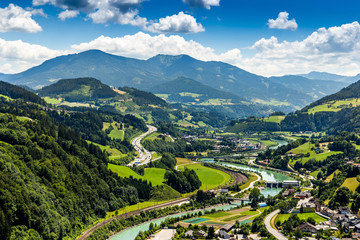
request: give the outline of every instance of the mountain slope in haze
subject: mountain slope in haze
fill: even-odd
[[[298,74],[298,76],[301,76],[309,79],[320,80],[330,80],[334,81],[343,82],[347,83],[347,84],[356,82],[357,81],[360,79],[360,74],[359,74],[355,76],[346,76],[329,73],[325,72],[320,72],[314,71],[307,74]]]
[[[38,66],[29,69],[21,73],[11,75],[5,80],[17,85],[26,85],[36,89],[38,89],[51,84],[60,79],[91,77],[98,79],[109,85],[116,87],[121,86],[140,86],[144,84],[144,86],[152,82],[156,83],[159,82],[159,77],[153,72],[146,71],[145,61],[131,58],[127,58],[108,54],[98,50],[90,50],[77,54],[73,54],[61,56],[48,60]]]
[[[192,79],[183,77],[178,77],[177,79],[157,85],[157,86],[150,90],[158,96],[173,104],[176,103],[181,103],[184,108],[196,109],[199,111],[204,111],[219,112],[225,115],[233,118],[246,117],[250,115],[260,116],[267,115],[272,112],[280,109],[277,107],[251,103],[243,98],[231,93],[215,89]]]
[[[239,103],[246,100],[231,93],[215,89],[192,79],[183,77],[176,78],[177,79],[157,85],[153,88],[149,90],[156,94],[163,94],[168,95],[167,100],[171,101],[187,103],[192,102],[194,103],[199,102],[203,102],[210,99],[229,99],[230,101]]]
[[[248,72],[229,64],[221,62],[206,62],[195,59],[186,55],[171,56],[165,55],[158,55],[145,61],[117,56],[105,53],[98,50],[91,50],[85,52],[58,57],[46,61],[42,64],[21,73],[12,75],[5,80],[18,85],[25,85],[35,88],[40,88],[48,85],[59,79],[86,77],[91,77],[99,79],[104,83],[115,87],[124,86],[134,87],[141,90],[148,90],[159,84],[169,81],[181,76],[191,78],[201,83],[209,86],[215,89],[232,93],[250,101],[259,99],[268,104],[272,104],[274,101],[285,106],[291,105],[293,109],[301,107],[313,101],[312,97],[296,90],[290,89],[280,84],[273,82],[266,78]]]
[[[208,62],[200,61],[186,55],[171,56],[165,55],[158,55],[146,61],[155,69],[158,69],[165,75],[172,79],[179,77],[185,77],[193,79],[201,83],[209,86],[215,89],[229,92],[244,98],[250,101],[256,99],[261,99],[269,102],[273,99],[280,102],[289,103],[293,105],[302,105],[312,101],[311,97],[300,92],[287,88],[280,84],[274,83],[263,77],[253,74],[229,64],[221,62],[210,61]]]
[[[283,85],[289,88],[303,92],[313,97],[314,100],[318,99],[327,95],[332,94],[338,91],[347,85],[346,83],[329,80],[319,80],[306,78],[301,76],[293,75],[287,75],[280,77],[274,77],[268,78],[272,81]]]
[[[8,74],[0,73],[0,80],[7,78],[9,75]]]

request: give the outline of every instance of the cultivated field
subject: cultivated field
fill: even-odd
[[[133,176],[133,178],[146,180],[151,182],[153,186],[162,185],[165,180],[164,179],[165,174],[166,170],[165,169],[155,168],[146,168],[144,172],[144,176],[142,176],[138,174],[129,168],[130,167],[116,165],[112,164],[108,164],[108,168],[112,171],[116,173],[121,177],[128,177]]]
[[[315,147],[315,144],[307,143],[303,144],[298,147],[288,152],[288,153],[299,154],[305,154],[309,153],[310,155],[309,157],[305,157],[299,158],[295,160],[291,160],[290,163],[293,167],[296,162],[297,161],[301,161],[302,163],[306,163],[308,160],[313,158],[317,160],[318,161],[322,161],[326,159],[329,156],[341,153],[343,152],[337,151],[332,151],[325,149],[322,150],[325,152],[321,153],[316,153],[316,151],[310,149]]]
[[[225,184],[230,183],[232,177],[228,174],[219,170],[210,168],[204,166],[199,163],[195,164],[178,165],[178,170],[183,170],[185,167],[191,169],[193,169],[197,174],[199,178],[202,183],[201,190],[207,190],[216,188]]]
[[[359,185],[360,183],[358,182],[356,177],[352,177],[354,178],[347,178],[344,182],[340,187],[346,187],[348,188],[354,193],[356,189]]]
[[[271,116],[267,118],[264,118],[264,121],[267,122],[272,122],[279,123],[286,118],[284,117],[286,116]]]

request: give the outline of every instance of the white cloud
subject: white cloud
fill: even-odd
[[[32,15],[37,15],[42,12],[41,11],[37,11],[33,12],[33,10],[28,10],[30,11],[25,10],[22,8],[13,4],[9,4],[9,6],[4,8],[0,8],[0,32],[6,32],[15,31],[22,32],[35,33],[43,30],[42,29],[41,26],[35,21],[32,19]]]
[[[65,10],[59,14],[59,18],[62,20],[72,17],[76,17],[81,12],[85,13],[94,23],[107,24],[112,23],[135,26],[139,27],[146,31],[161,33],[197,33],[205,30],[201,23],[197,23],[196,19],[192,16],[182,12],[153,21],[139,16],[139,12],[137,8],[146,0],[33,0],[33,5],[38,6],[47,4],[51,4]],[[220,0],[201,0],[205,8],[218,5]]]
[[[245,70],[264,76],[304,73],[312,71],[324,71],[348,75],[354,75],[360,72],[360,25],[357,21],[337,27],[323,28],[317,30],[301,41],[280,41],[275,37],[261,39],[254,43],[249,49],[253,54],[244,56],[242,52],[237,48],[221,53],[216,53],[214,49],[203,45],[193,40],[186,40],[182,37],[177,35],[168,35],[161,34],[153,36],[143,32],[116,38],[101,36],[89,42],[74,45],[67,51],[58,51],[20,41],[6,41],[0,38],[0,71],[7,73],[21,71],[38,64],[45,60],[62,54],[79,52],[94,49],[99,49],[106,52],[122,56],[143,59],[147,59],[158,54],[178,55],[185,54],[203,61],[223,61],[237,66]],[[12,68],[4,68],[5,64],[12,64]]]
[[[127,12],[123,13],[118,9],[115,8],[111,9],[100,9],[95,12],[89,14],[89,16],[93,21],[95,23],[100,23],[107,24],[107,22],[112,22],[117,23],[123,25],[129,25],[136,26],[144,28],[145,27],[147,23],[147,19],[142,17],[138,16],[138,10],[131,10]]]
[[[279,42],[275,36],[268,39],[261,39],[252,45],[251,49],[256,50],[256,54],[252,58],[248,58],[243,64],[249,70],[266,75],[277,75],[293,73],[302,73],[312,71],[327,71],[336,72],[344,74],[354,74],[360,72],[360,25],[357,21],[349,24],[345,24],[339,27],[321,28],[314,32],[302,41],[295,41],[291,42],[287,41]]]
[[[221,60],[219,56],[214,53],[214,49],[204,46],[192,40],[188,41],[182,37],[177,35],[172,35],[168,36],[161,34],[154,36],[141,32],[139,32],[133,35],[127,35],[123,37],[114,38],[101,36],[91,42],[87,42],[71,46],[72,50],[79,52],[80,51],[84,51],[92,49],[99,49],[105,52],[128,57],[133,57],[141,59],[146,59],[158,54],[166,54],[173,55],[186,54],[201,60]]]
[[[180,12],[177,14],[173,14],[175,15],[164,17],[166,18],[161,18],[156,22],[150,22],[148,26],[145,29],[151,32],[164,33],[196,33],[205,31],[204,27],[199,23],[197,23],[195,18],[193,16],[183,13],[185,12]]]
[[[208,9],[208,11],[211,7],[212,6],[220,6],[220,0],[184,0],[182,1],[192,7],[196,7]]]
[[[20,40],[14,41],[7,41],[0,38],[0,65],[3,72],[8,73],[13,73],[26,70],[28,68],[38,64],[48,59],[67,53],[66,51],[53,50],[40,45],[31,44],[24,42]]]
[[[61,12],[58,16],[62,21],[65,21],[66,19],[73,18],[77,17],[79,15],[79,11],[75,10],[70,10],[66,9],[66,10]]]
[[[298,26],[295,19],[293,19],[289,20],[289,13],[285,12],[281,12],[278,14],[278,18],[274,20],[275,19],[269,19],[267,25],[268,23],[269,28],[274,29],[282,29],[291,30],[295,30],[299,27]]]

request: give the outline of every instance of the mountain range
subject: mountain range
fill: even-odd
[[[46,61],[40,65],[17,74],[0,76],[4,80],[17,85],[22,85],[37,89],[51,84],[60,79],[91,77],[99,79],[105,84],[116,87],[127,86],[160,94],[160,87],[163,94],[167,83],[181,77],[193,79],[199,83],[213,94],[213,90],[222,91],[217,93],[220,97],[224,92],[232,94],[232,99],[243,99],[249,102],[254,102],[277,107],[286,112],[298,109],[326,95],[331,94],[346,86],[353,80],[349,78],[344,81],[344,76],[313,72],[306,76],[288,76],[268,78],[251,73],[227,63],[212,61],[207,62],[198,60],[186,55],[171,56],[167,55],[158,55],[146,60],[122,57],[110,54],[97,50],[91,50],[79,53],[61,56]],[[326,76],[331,79],[325,81]],[[173,88],[171,94],[177,90]]]

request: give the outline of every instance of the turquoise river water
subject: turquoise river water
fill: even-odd
[[[240,169],[246,171],[250,171],[255,172],[262,176],[262,179],[266,181],[274,181],[295,180],[287,175],[276,172],[269,170],[261,169],[240,164],[232,163],[222,163],[220,164]],[[188,213],[183,213],[161,218],[135,226],[119,233],[110,238],[112,240],[133,240],[137,235],[140,231],[145,231],[149,229],[150,223],[159,224],[167,218],[182,216]],[[273,196],[279,193],[282,189],[272,188],[264,188],[261,192],[265,197],[269,196]],[[217,207],[214,207],[214,209],[219,210],[228,210],[238,205],[235,202],[234,204],[225,205]],[[288,144],[286,141],[279,140],[275,140],[280,144],[274,148]],[[202,159],[202,161],[209,162],[214,162],[214,159],[210,158]],[[200,210],[192,211],[193,212],[197,212]]]

